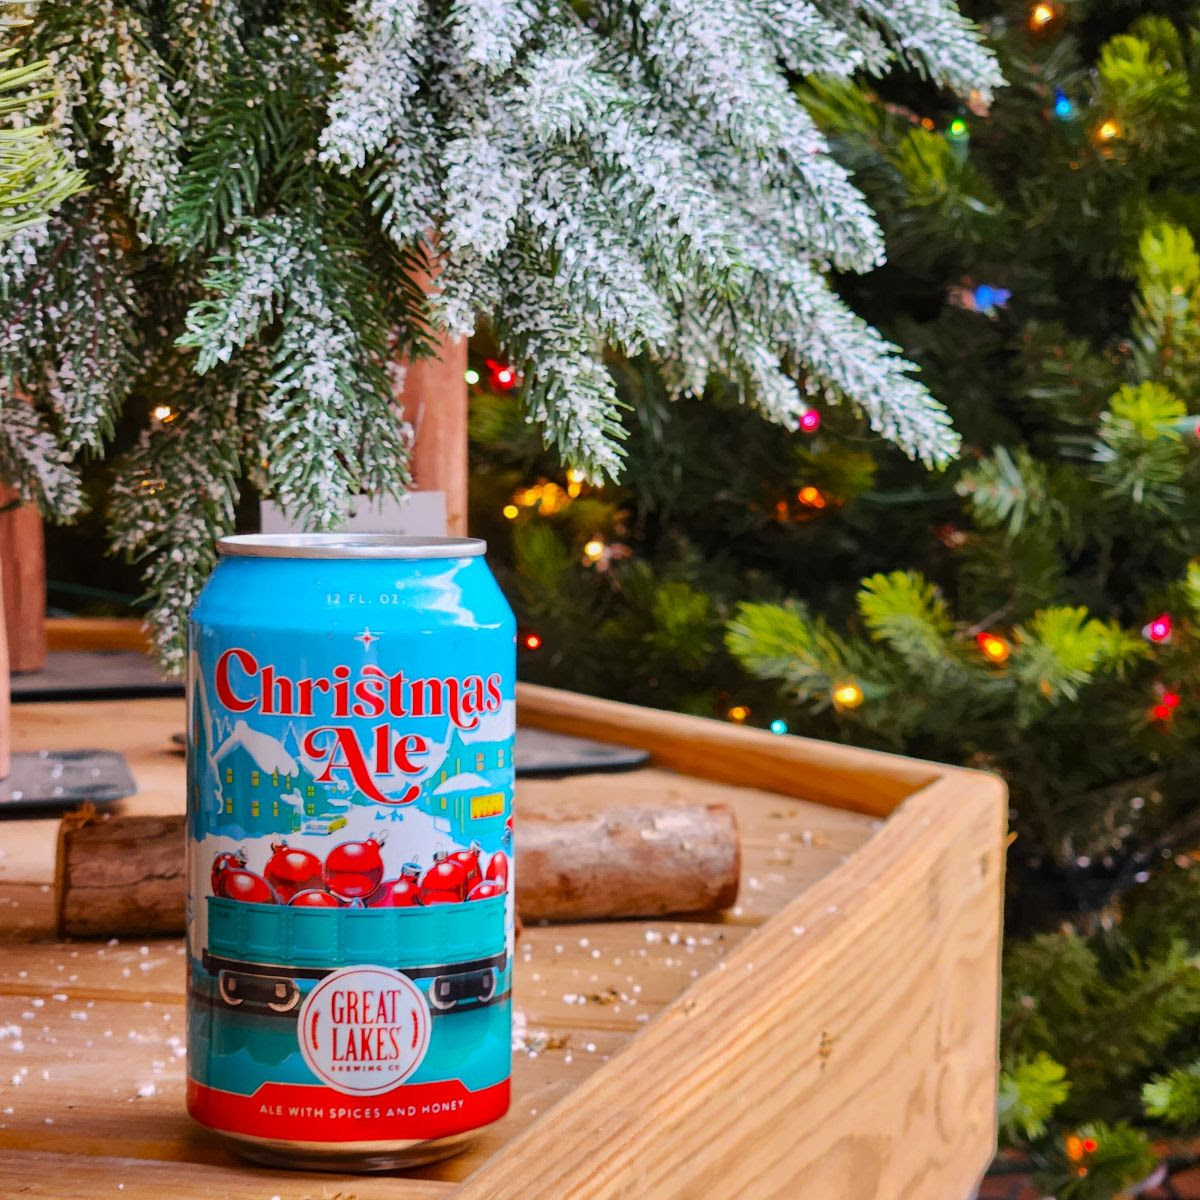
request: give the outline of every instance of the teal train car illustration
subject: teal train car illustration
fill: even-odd
[[[485,1087],[507,1075],[510,1051],[507,1037],[496,1037],[497,1028],[507,1029],[511,999],[511,963],[507,951],[504,894],[487,899],[428,907],[365,909],[308,909],[207,897],[207,945],[192,966],[190,1035],[207,1062],[212,1086],[249,1095],[260,1081],[281,1079],[281,1069],[302,1083],[310,1078],[298,1050],[297,1017],[306,997],[323,978],[342,968],[357,965],[385,966],[408,976],[425,996],[433,1021],[429,1049],[411,1082],[459,1077],[467,1087]]]

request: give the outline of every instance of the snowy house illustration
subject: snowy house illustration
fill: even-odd
[[[448,831],[459,844],[466,844],[475,839],[499,838],[503,834],[505,790],[509,783],[512,747],[510,740],[487,743],[465,743],[456,729],[439,769],[432,773],[425,782],[418,802],[420,807],[435,818],[446,822]]]
[[[324,811],[327,795],[301,760],[290,755],[278,739],[249,727],[244,721],[239,720],[214,754],[213,761],[217,774],[218,795],[223,824],[237,824],[248,835],[302,830],[306,819]]]

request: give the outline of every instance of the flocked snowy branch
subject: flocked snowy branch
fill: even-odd
[[[570,463],[598,477],[620,471],[622,427],[615,385],[601,362],[605,345],[652,355],[678,390],[700,391],[713,372],[731,379],[772,419],[794,428],[815,396],[856,406],[875,429],[930,465],[947,461],[958,445],[946,415],[896,350],[846,308],[827,280],[830,269],[868,270],[883,260],[882,237],[865,202],[791,88],[802,73],[882,72],[897,62],[980,101],[1001,81],[995,63],[950,0],[600,0],[300,0],[268,8],[248,0],[168,0],[153,22],[134,0],[99,0],[87,6],[49,6],[38,46],[56,65],[63,144],[90,173],[91,188],[48,233],[0,252],[0,404],[4,405],[3,468],[50,509],[77,504],[66,457],[104,442],[126,395],[146,397],[171,417],[153,422],[129,465],[112,517],[117,544],[151,560],[155,613],[168,650],[217,535],[230,526],[240,476],[317,522],[334,518],[357,489],[400,490],[407,484],[405,436],[394,406],[388,358],[420,350],[431,326],[468,335],[483,316],[524,378],[527,409]],[[438,254],[438,289],[428,298],[413,283],[427,254]]]

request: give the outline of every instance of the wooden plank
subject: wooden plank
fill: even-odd
[[[4,564],[0,560],[0,779],[6,778],[11,769],[11,713],[10,659],[5,621],[5,609],[3,587]]]
[[[517,687],[518,719],[531,726],[578,736],[611,741],[651,751],[657,765],[693,777],[738,784],[881,817],[889,815],[908,795],[939,780],[945,769],[929,762],[793,736],[778,736],[763,730],[615,702],[530,684]]]
[[[342,1177],[267,1169],[238,1163],[214,1165],[188,1164],[185,1171],[176,1164],[110,1156],[82,1157],[68,1153],[10,1151],[0,1158],[0,1194],[20,1200],[93,1200],[97,1195],[128,1200],[236,1200],[444,1200],[451,1190],[451,1184],[381,1176]]]
[[[465,338],[442,337],[437,343],[435,356],[408,362],[400,398],[405,418],[413,427],[412,471],[415,488],[427,491],[440,491],[445,495],[447,532],[454,537],[467,534],[468,443],[467,436],[468,399],[465,375],[467,364],[467,342]]]
[[[3,591],[3,619],[6,627],[11,671],[15,673],[38,670],[44,665],[47,647],[44,626],[46,602],[45,559],[43,523],[40,513],[31,503],[0,512],[0,585]],[[0,510],[17,495],[12,489],[0,486]]]
[[[185,1015],[180,996],[137,1000],[89,999],[75,986],[64,982],[62,990],[45,996],[0,996],[0,1148],[190,1163],[228,1164],[235,1160],[220,1142],[192,1123],[185,1110],[184,1046]],[[610,1060],[630,1036],[627,1031],[526,1021],[513,1063],[514,1105],[504,1119],[487,1129],[467,1154],[422,1169],[421,1177],[460,1180]]]
[[[614,1200],[618,1197],[659,1200],[697,1196],[718,1179],[723,1197],[804,1197],[813,1200],[893,1200],[966,1196],[994,1148],[997,995],[1005,790],[996,780],[956,772],[914,796],[853,859],[797,898],[687,992],[607,1066],[482,1168],[455,1193],[455,1200]],[[583,1146],[603,1147],[603,1153],[579,1153]]]

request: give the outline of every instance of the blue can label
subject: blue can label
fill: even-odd
[[[193,615],[189,684],[189,1109],[205,1125],[252,1137],[309,1142],[418,1141],[460,1133],[497,1119],[508,1107],[511,1050],[513,690],[511,618],[481,560],[387,563],[345,563],[355,587],[334,589],[310,562],[236,559],[223,562]],[[272,622],[254,619],[255,597],[284,596],[298,611]],[[474,610],[465,583],[482,572],[487,600]]]

